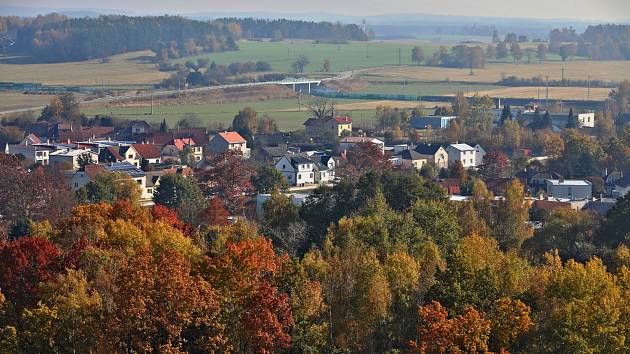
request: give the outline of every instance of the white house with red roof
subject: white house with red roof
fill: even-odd
[[[157,164],[161,162],[161,146],[156,144],[132,144],[131,146],[136,152],[138,158],[139,156],[140,163],[145,162],[148,164]],[[137,167],[140,165],[133,164]]]
[[[237,132],[231,132],[226,131],[217,133],[209,142],[209,147],[210,151],[216,154],[220,154],[229,151],[237,151],[242,153],[245,158],[249,158],[251,153],[250,149],[247,146],[247,141]]]

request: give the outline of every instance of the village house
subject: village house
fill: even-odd
[[[335,169],[337,165],[337,161],[331,156],[327,155],[315,155],[308,158],[313,161],[314,161],[315,183],[323,184],[331,182],[335,179]]]
[[[341,137],[346,132],[352,132],[352,118],[345,116],[330,116],[332,117],[318,118],[310,118],[304,123],[306,136],[311,137],[317,137],[324,136],[327,134],[332,134],[337,137]]]
[[[439,168],[448,168],[448,154],[442,145],[436,144],[432,144],[422,143],[417,145],[414,149],[419,154],[427,156],[428,162],[432,162]]]
[[[406,168],[410,168],[412,167],[418,170],[420,170],[423,166],[429,162],[429,159],[433,157],[429,155],[424,155],[419,153],[414,150],[406,149],[396,155],[400,157],[400,162],[398,165]]]
[[[239,152],[246,158],[250,158],[251,150],[247,146],[247,142],[239,133],[235,132],[229,132],[226,131],[217,133],[210,141],[209,144],[209,149],[212,153],[219,154],[225,153],[228,151],[235,151]]]
[[[446,149],[448,156],[448,162],[450,166],[458,162],[462,164],[464,168],[469,169],[477,167],[476,149],[467,144],[463,143],[458,143],[454,144],[450,144]]]
[[[588,199],[592,197],[592,185],[591,181],[583,180],[548,179],[546,180],[547,194],[550,197],[561,199],[577,200]]]
[[[77,171],[80,167],[83,158],[85,162],[90,164],[94,164],[98,163],[98,154],[90,150],[84,149],[70,149],[66,150],[59,150],[49,153],[49,164],[58,168],[69,168],[73,170]]]
[[[151,126],[146,121],[142,120],[135,120],[130,122],[129,122],[127,126],[127,131],[130,136],[144,136],[148,135],[151,131]]]
[[[285,155],[276,162],[274,166],[285,178],[290,185],[297,186],[302,186],[315,183],[315,162],[305,157]]]
[[[339,153],[343,153],[348,150],[352,149],[356,147],[360,144],[364,144],[367,143],[377,145],[380,149],[383,154],[385,150],[385,145],[384,141],[376,138],[368,137],[345,137],[339,141]]]
[[[613,197],[620,198],[621,198],[627,195],[630,190],[630,174],[626,174],[623,178],[615,180],[614,184]]]
[[[18,144],[6,144],[4,153],[19,156],[19,155],[23,156],[26,161],[30,163],[38,163],[45,166],[49,164],[49,150],[38,146]]]
[[[203,156],[203,147],[199,145],[191,138],[182,138],[180,139],[174,139],[162,147],[161,152],[162,160],[165,161],[169,160],[176,161],[180,161],[181,153],[188,147],[192,156],[193,162],[198,162],[202,160]]]
[[[150,165],[157,164],[161,162],[161,147],[156,144],[132,144],[131,146],[136,153],[137,157],[139,161],[139,165],[134,165],[138,167],[145,165]]]

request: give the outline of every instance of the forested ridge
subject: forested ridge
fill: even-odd
[[[23,54],[44,62],[56,62],[75,61],[102,58],[131,51],[152,50],[157,53],[161,60],[210,52],[217,52],[239,49],[235,41],[241,38],[271,38],[277,41],[286,38],[342,42],[350,40],[366,40],[367,36],[358,26],[337,24],[326,22],[317,23],[304,21],[282,20],[226,19],[210,21],[197,21],[178,16],[146,16],[140,17],[109,15],[96,18],[70,18],[56,13],[33,18],[7,17],[0,17],[0,35],[15,41],[14,45],[3,49],[12,53]]]
[[[279,39],[283,38],[296,39],[310,39],[324,41],[335,41],[339,42],[351,40],[364,41],[368,39],[366,33],[358,26],[354,24],[345,25],[340,23],[303,21],[283,19],[278,19],[272,20],[248,18],[241,19],[233,18],[225,18],[216,21],[227,23],[238,23],[242,29],[244,38],[272,38]]]

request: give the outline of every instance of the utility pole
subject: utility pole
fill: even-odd
[[[548,106],[549,94],[549,78],[550,77],[546,76],[546,99],[545,106]]]
[[[151,92],[151,113],[149,114],[153,115],[154,113],[154,102],[153,89]]]
[[[588,75],[588,81],[587,79],[588,83],[587,85],[588,87],[587,96],[587,100],[590,100],[590,93],[591,89],[590,88],[590,83],[591,77],[592,76]]]
[[[565,85],[565,70],[564,63],[563,61],[562,68],[562,84]]]

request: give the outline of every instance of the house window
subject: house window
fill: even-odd
[[[285,169],[286,167],[286,166],[284,163],[282,166],[282,169]]]
[[[301,176],[299,173],[297,176],[297,179],[300,179],[301,177]]]
[[[76,181],[74,184],[75,189],[76,188],[78,188],[78,184]]]
[[[141,180],[137,180],[138,184],[142,184],[142,181]]]
[[[313,178],[313,173],[312,174],[311,172],[310,177]]]

